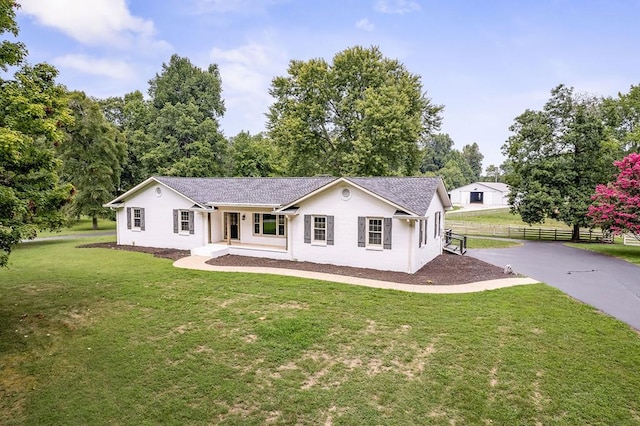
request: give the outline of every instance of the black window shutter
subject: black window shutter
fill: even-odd
[[[189,232],[190,234],[194,234],[194,213],[195,212],[191,211],[189,213]]]
[[[358,217],[358,247],[365,247],[366,229],[366,218],[364,217]]]
[[[145,229],[145,210],[146,209],[142,208],[140,210],[140,227],[141,231],[144,231]]]
[[[173,231],[174,233],[178,233],[179,229],[179,220],[178,222],[179,216],[179,210],[175,209],[173,211]]]
[[[327,216],[327,245],[334,245],[334,216]]]
[[[423,235],[423,220],[421,220],[418,222],[419,226],[419,247],[422,247]]]
[[[132,227],[131,208],[129,207],[126,208],[127,224],[127,229],[131,229]]]
[[[392,218],[384,218],[384,223],[383,248],[386,249],[391,249],[392,247]]]
[[[311,216],[309,215],[304,215],[304,243],[311,243]]]

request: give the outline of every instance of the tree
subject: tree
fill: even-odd
[[[579,239],[579,227],[589,225],[586,213],[591,202],[590,196],[595,186],[608,180],[612,172],[612,163],[621,150],[619,144],[611,138],[600,109],[600,100],[585,96],[576,98],[572,89],[561,85],[552,90],[551,97],[541,112],[528,110],[516,118],[510,129],[513,134],[502,147],[503,154],[507,157],[510,171],[505,180],[511,186],[510,201],[512,212],[519,213],[523,221],[529,224],[542,223],[548,217],[560,220],[573,227],[573,240]]]
[[[501,168],[492,164],[485,169],[486,177],[488,181],[498,182],[501,176]]]
[[[432,135],[428,135],[422,142],[423,148],[423,159],[419,170],[423,173],[437,171],[444,167],[447,161],[447,157],[453,148],[454,142],[448,134],[436,134]]]
[[[589,207],[587,215],[592,220],[592,224],[617,235],[627,231],[640,240],[640,154],[633,153],[613,163],[619,170],[616,180],[605,185],[598,185],[592,198],[593,204]]]
[[[257,177],[277,176],[281,174],[279,167],[279,152],[275,144],[261,133],[252,136],[247,132],[240,132],[237,136],[230,138],[229,161],[229,174],[232,176]]]
[[[466,162],[469,166],[473,174],[471,181],[473,182],[479,180],[482,173],[482,161],[484,157],[480,152],[478,144],[474,142],[473,144],[469,145],[465,145],[462,150],[462,155]]]
[[[451,150],[445,158],[446,162],[442,168],[438,170],[436,174],[442,178],[447,188],[451,189],[460,187],[468,184],[474,182],[474,173],[461,152],[456,150]]]
[[[158,174],[184,176],[219,176],[224,174],[224,162],[226,142],[219,129],[218,118],[224,114],[224,104],[221,98],[221,83],[217,67],[211,64],[206,71],[191,64],[190,60],[173,54],[168,65],[163,63],[163,71],[149,82],[150,86],[149,91],[153,108],[146,132],[149,137],[142,140],[147,145],[143,147],[140,161],[146,175]]]
[[[57,173],[60,164],[54,153],[54,147],[63,141],[63,127],[73,121],[66,103],[64,87],[54,83],[58,71],[46,63],[32,66],[24,65],[16,71],[11,80],[0,79],[0,186],[0,267],[6,266],[11,250],[21,240],[35,237],[37,229],[58,229],[65,221],[60,209],[70,198],[72,187],[68,185],[60,185]],[[23,44],[4,40],[0,45],[0,69],[7,71],[10,66],[19,66],[27,53]],[[15,8],[19,7],[13,1],[0,0],[0,34],[9,33],[17,36],[18,28],[15,22]]]
[[[123,97],[112,97],[99,101],[106,119],[117,128],[126,147],[126,157],[121,166],[121,175],[120,182],[117,192],[122,193],[138,184],[150,175],[141,164],[141,159],[143,155],[152,145],[151,139],[147,132],[147,127],[150,123],[152,118],[152,104],[146,100],[140,90],[127,94]]]
[[[613,129],[614,135],[621,144],[627,153],[640,151],[640,86],[632,86],[627,94],[619,93],[617,98],[608,98],[603,101],[603,108],[607,124]]]
[[[288,75],[274,78],[269,92],[276,100],[267,113],[269,134],[287,156],[285,172],[291,175],[314,175],[319,174],[377,176],[390,175],[412,175],[418,170],[420,159],[418,140],[439,127],[441,107],[434,105],[423,93],[420,77],[411,73],[398,61],[385,58],[377,47],[366,48],[352,47],[335,55],[331,64],[322,59],[304,61],[294,60],[289,63]]]
[[[72,92],[69,98],[69,105],[73,113],[75,122],[67,128],[67,137],[65,142],[58,147],[59,155],[63,162],[62,178],[73,185],[77,191],[69,207],[69,213],[73,218],[82,214],[91,216],[94,230],[98,228],[97,217],[108,217],[109,213],[102,205],[114,197],[119,186],[121,166],[125,159],[126,149],[121,136],[115,127],[104,118],[99,103],[89,98],[82,92]]]

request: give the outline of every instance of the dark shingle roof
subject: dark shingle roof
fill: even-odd
[[[336,177],[303,177],[281,178],[198,178],[176,177],[153,177],[157,180],[203,206],[208,203],[214,204],[236,204],[282,206],[288,205],[336,180]],[[415,215],[421,215],[425,214],[441,182],[440,178],[428,177],[347,177],[346,180],[365,189]]]
[[[287,204],[298,199],[337,179],[333,177],[305,177],[283,178],[198,178],[176,177],[160,177],[156,176],[155,179],[198,203],[202,205],[208,203],[229,204],[274,205],[278,206]]]
[[[410,212],[418,215],[422,215],[426,213],[441,181],[440,178],[432,177],[373,177],[357,178],[347,177],[346,180],[350,181],[395,204]]]

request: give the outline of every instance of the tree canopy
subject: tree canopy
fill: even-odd
[[[69,96],[69,105],[74,115],[74,123],[66,129],[66,141],[58,147],[58,153],[63,162],[62,179],[72,184],[77,191],[69,207],[70,215],[76,217],[82,214],[87,215],[92,218],[93,228],[97,230],[97,217],[108,217],[108,212],[102,205],[108,202],[116,195],[121,173],[121,165],[125,159],[125,148],[123,139],[117,128],[105,119],[98,103],[88,97],[82,92],[72,92]]]
[[[543,222],[548,217],[560,220],[573,227],[573,238],[578,239],[580,226],[585,226],[589,224],[586,214],[591,201],[590,197],[596,185],[607,181],[613,171],[612,162],[621,152],[619,144],[611,138],[603,118],[599,99],[586,96],[576,96],[571,88],[560,85],[552,90],[551,97],[540,111],[528,110],[516,118],[510,129],[513,134],[502,147],[510,169],[505,181],[511,186],[510,201],[513,213],[519,213],[523,221],[530,224]]]
[[[65,220],[60,208],[71,198],[72,185],[60,185],[58,176],[59,164],[53,147],[63,142],[64,135],[62,129],[73,121],[66,102],[66,89],[54,82],[58,71],[48,64],[38,64],[33,66],[23,65],[14,74],[12,79],[6,80],[0,77],[0,178],[0,266],[6,266],[11,249],[21,240],[35,237],[37,229],[58,229]],[[7,70],[9,66],[19,66],[26,54],[25,45],[5,39],[0,46],[0,69]],[[9,33],[16,35],[18,30],[15,20],[16,3],[9,1],[0,1],[0,34]]]
[[[441,107],[433,104],[423,93],[420,77],[411,73],[399,61],[386,58],[377,47],[353,47],[336,54],[330,64],[323,59],[312,59],[308,61],[292,60],[288,68],[288,75],[274,78],[269,92],[276,100],[269,108],[267,125],[270,137],[279,145],[286,156],[285,172],[290,175],[332,174],[337,175],[411,175],[417,171],[420,163],[419,141],[421,137],[439,128]]]
[[[615,235],[619,235],[624,232],[629,232],[640,240],[640,154],[633,153],[614,163],[619,172],[615,180],[605,185],[601,184],[596,187],[595,193],[592,197],[593,203],[588,210],[588,215],[591,219],[593,224],[611,232]]]

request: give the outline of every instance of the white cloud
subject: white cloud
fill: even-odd
[[[58,57],[53,60],[54,65],[63,68],[71,69],[86,74],[101,76],[119,80],[126,80],[130,79],[136,75],[134,68],[124,61],[89,57],[85,55],[70,54]]]
[[[361,29],[367,31],[372,31],[374,28],[374,24],[367,19],[368,18],[363,18],[356,22],[356,28]]]
[[[153,39],[155,32],[154,25],[152,21],[130,15],[129,11],[125,0],[21,0],[22,12],[32,17],[40,24],[55,28],[82,43],[88,45],[104,45],[125,48],[131,46],[132,41],[157,44]]]
[[[223,120],[226,133],[231,136],[242,130],[247,130],[254,133],[264,130],[265,114],[273,100],[268,93],[272,78],[285,73],[288,62],[286,52],[271,44],[261,44],[252,42],[233,49],[225,50],[218,48],[213,48],[210,52],[210,58],[219,65],[223,90],[223,95],[227,111]]]
[[[410,0],[377,0],[375,6],[375,10],[379,12],[391,14],[402,14],[417,11],[421,9],[419,4],[417,2]]]

